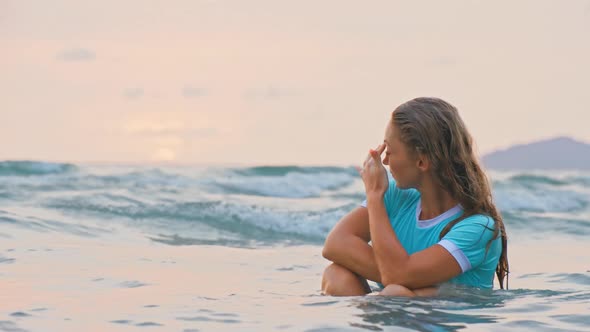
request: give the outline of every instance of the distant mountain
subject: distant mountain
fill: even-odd
[[[483,163],[486,168],[495,169],[542,169],[547,170],[551,169],[570,170],[590,170],[590,144],[580,142],[568,137],[559,137],[551,139],[535,142],[528,144],[516,145],[507,149],[498,151],[488,154],[483,157]]]

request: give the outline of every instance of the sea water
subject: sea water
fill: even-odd
[[[476,330],[501,331],[590,331],[590,172],[546,172],[526,170],[507,172],[490,172],[495,200],[502,213],[509,235],[510,289],[488,291],[447,287],[436,298],[334,297],[320,295],[321,274],[328,262],[320,256],[324,238],[337,221],[364,200],[363,186],[354,167],[224,167],[81,165],[40,162],[0,161],[0,331],[378,331],[401,330],[434,331]]]

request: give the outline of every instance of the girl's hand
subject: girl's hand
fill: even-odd
[[[381,161],[381,155],[385,149],[385,144],[383,143],[378,146],[376,150],[371,149],[364,163],[362,168],[356,167],[364,182],[367,199],[370,197],[377,197],[382,198],[387,190],[389,183],[386,170]]]

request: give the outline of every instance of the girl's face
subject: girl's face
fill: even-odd
[[[410,151],[408,147],[400,140],[398,131],[394,124],[389,123],[385,133],[385,139],[384,141],[386,145],[385,154],[383,161],[383,165],[388,165],[391,173],[396,182],[397,187],[404,189],[417,187],[422,173],[418,166],[417,153]]]

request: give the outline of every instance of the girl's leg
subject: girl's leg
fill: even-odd
[[[436,296],[438,293],[438,287],[427,287],[419,289],[411,290],[403,286],[395,284],[390,284],[383,289],[378,295],[389,296],[412,297],[419,296],[423,297]]]
[[[366,280],[347,269],[337,264],[333,263],[324,270],[322,281],[322,293],[326,295],[339,296],[352,296],[365,295],[371,292],[371,290]]]

